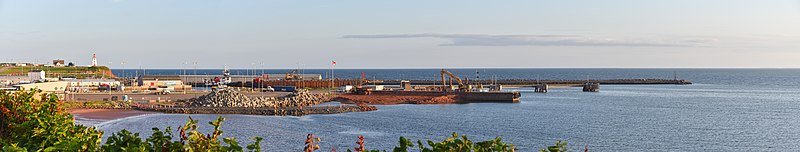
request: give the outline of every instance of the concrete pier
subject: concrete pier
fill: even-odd
[[[605,85],[643,85],[664,84],[685,85],[693,83],[687,80],[665,79],[606,79],[584,80],[546,80],[524,79],[506,79],[502,80],[470,80],[470,83],[491,84],[499,84],[504,86],[513,87],[534,87],[541,84],[556,85],[562,86],[565,85],[582,86],[585,82],[597,83],[601,83]],[[436,84],[441,85],[441,83],[436,80],[410,80],[412,84],[419,85],[432,85]],[[400,80],[381,80],[378,82],[374,82],[375,84],[382,85],[400,85]]]
[[[511,103],[515,103],[519,102],[520,94],[519,92],[452,92],[430,91],[370,91],[370,95],[381,95],[404,96],[440,96],[455,95],[459,103],[487,102]]]

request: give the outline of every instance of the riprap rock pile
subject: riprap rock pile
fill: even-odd
[[[329,99],[327,94],[315,94],[305,90],[298,90],[284,97],[258,97],[250,98],[243,94],[233,90],[224,89],[224,90],[215,91],[210,93],[187,101],[190,106],[203,107],[273,107],[277,108],[288,107],[309,106],[314,105],[328,101]]]
[[[309,106],[319,104],[330,100],[330,99],[327,93],[315,94],[310,92],[306,90],[301,89],[288,95],[284,97],[255,97],[254,101],[265,104],[265,106],[278,107],[290,107]]]

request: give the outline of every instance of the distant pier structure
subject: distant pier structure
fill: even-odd
[[[544,83],[546,84],[541,84],[534,86],[535,88],[535,92],[542,93],[547,93],[549,89],[549,88],[548,84]]]
[[[482,84],[492,84],[507,87],[530,87],[534,88],[534,92],[541,93],[548,93],[550,88],[573,87],[581,87],[584,92],[600,92],[600,84],[607,85],[688,85],[693,83],[691,81],[674,78],[672,79],[603,79],[597,80],[593,79],[589,80],[543,80],[521,79],[491,80],[479,80],[471,81],[471,83]],[[401,85],[400,80],[376,80],[371,84],[382,85]],[[435,80],[407,80],[419,85],[435,85],[437,84]]]
[[[600,83],[604,85],[658,85],[656,84],[664,85],[668,84],[679,85],[688,85],[693,83],[687,80],[673,79],[607,79],[575,80],[547,80],[525,79],[503,79],[501,80],[471,80],[470,83],[493,84],[498,84],[509,87],[536,87],[542,84],[547,84],[551,87],[556,86],[573,86],[578,87],[582,86],[586,83]],[[431,85],[441,83],[436,80],[408,80],[420,85]],[[378,82],[373,82],[379,85],[400,85],[400,80],[378,80]]]
[[[187,84],[202,84],[211,81],[215,80],[215,78],[221,78],[226,77],[223,75],[144,75],[139,78],[146,79],[161,79],[180,80]],[[231,82],[251,82],[257,79],[273,81],[276,80],[285,80],[285,74],[264,74],[262,75],[230,75]],[[303,80],[322,80],[322,76],[319,74],[296,74],[302,76]]]
[[[588,82],[583,85],[583,89],[581,89],[585,92],[599,92],[600,88],[600,83],[596,83]]]

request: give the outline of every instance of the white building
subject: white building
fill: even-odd
[[[61,67],[65,66],[65,62],[66,61],[62,60],[58,59],[60,60],[53,60],[52,63],[53,61],[53,66]]]
[[[13,85],[23,83],[31,83],[31,81],[30,77],[26,76],[0,76],[0,85],[10,86]]]
[[[118,89],[121,85],[121,83],[120,82],[113,79],[67,79],[63,81],[68,83],[67,84],[67,90],[73,92],[84,92],[92,90]]]
[[[29,78],[33,81],[45,81],[45,71],[41,70],[32,70],[28,72],[28,78]]]
[[[102,86],[110,86],[115,87],[120,85],[120,82],[113,79],[67,79],[69,80],[64,80],[69,83],[67,84],[71,87],[94,87],[94,88]]]
[[[25,84],[15,85],[13,86],[19,90],[23,90],[22,89],[26,90],[36,88],[34,89],[39,89],[46,92],[63,92],[66,90],[68,82],[47,82],[43,83],[37,83]]]

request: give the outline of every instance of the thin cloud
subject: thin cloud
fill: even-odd
[[[439,44],[443,46],[598,46],[621,47],[700,47],[705,46],[715,41],[714,39],[690,39],[668,40],[625,39],[602,38],[598,38],[575,35],[499,35],[477,34],[379,34],[375,35],[348,35],[342,36],[342,38],[353,39],[378,39],[401,38],[436,38],[450,40],[452,43]]]

